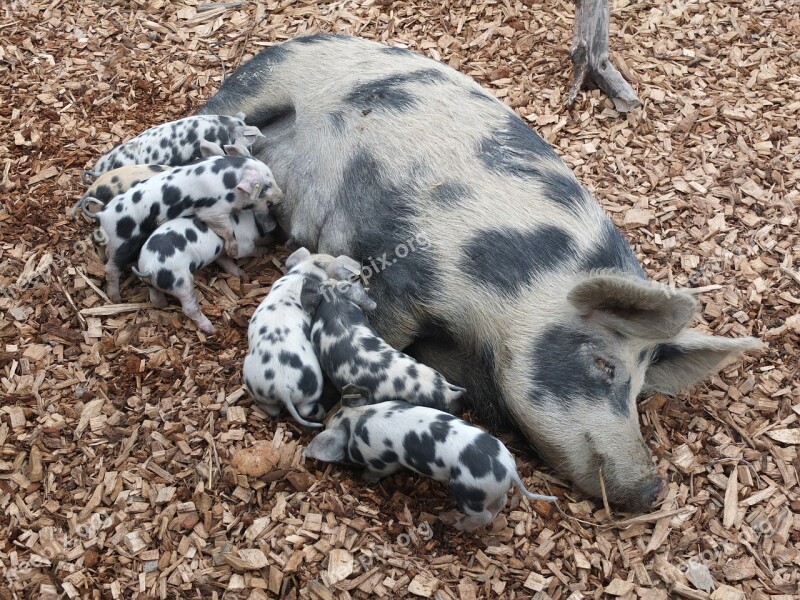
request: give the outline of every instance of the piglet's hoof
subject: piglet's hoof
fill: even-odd
[[[209,334],[214,332],[214,328],[213,325],[209,319],[204,317],[195,321],[198,328],[202,331]]]
[[[233,241],[226,241],[224,249],[227,255],[232,258],[239,258],[239,253],[237,241]]]

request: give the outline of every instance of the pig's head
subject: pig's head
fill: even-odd
[[[252,209],[257,214],[262,214],[267,212],[269,208],[283,201],[283,193],[276,183],[269,167],[257,160],[252,159],[247,161],[247,165],[242,171],[236,189],[239,195],[239,205],[241,209]]]
[[[508,412],[546,460],[593,497],[601,497],[601,472],[607,497],[615,505],[628,511],[647,512],[662,499],[666,488],[658,474],[639,427],[636,400],[642,391],[659,391],[671,394],[693,385],[745,351],[762,346],[755,338],[731,339],[704,335],[687,327],[696,309],[696,301],[691,295],[629,275],[603,274],[588,276],[575,282],[558,311],[541,312],[540,329],[533,340],[508,343],[508,359],[513,367],[506,372],[511,379],[500,384],[510,389],[528,389],[525,395],[506,394]],[[555,287],[551,293],[563,296]]]

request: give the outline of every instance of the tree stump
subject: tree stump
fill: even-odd
[[[609,19],[608,0],[576,0],[576,13],[574,34],[571,55],[574,71],[574,79],[567,102],[568,107],[572,107],[580,90],[590,84],[594,84],[606,93],[612,100],[617,111],[627,112],[642,105],[631,87],[611,62],[609,55],[609,37],[608,33]]]

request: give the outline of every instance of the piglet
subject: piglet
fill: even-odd
[[[311,339],[323,370],[340,390],[349,383],[368,388],[375,402],[397,399],[449,411],[458,410],[458,400],[466,390],[447,382],[440,373],[392,347],[384,341],[367,319],[361,307],[352,299],[353,293],[348,290],[349,281],[319,283],[309,279],[304,285],[301,298],[305,310],[313,313]]]
[[[80,205],[84,213],[100,222],[100,227],[107,239],[105,270],[109,297],[116,302],[120,301],[119,284],[122,270],[136,259],[142,246],[153,231],[164,221],[192,214],[205,223],[224,240],[224,249],[232,258],[237,258],[239,253],[230,215],[237,211],[251,209],[258,213],[265,214],[269,206],[281,202],[283,195],[267,166],[255,158],[234,156],[216,156],[190,165],[186,165],[158,174],[111,200],[102,210],[95,213],[88,209],[89,197]]]
[[[359,263],[345,256],[335,257],[323,254],[312,254],[304,247],[292,253],[286,262],[287,273],[273,284],[269,293],[256,310],[251,318],[248,330],[249,351],[244,361],[243,376],[245,386],[258,404],[272,417],[277,417],[283,405],[297,422],[308,427],[322,427],[319,423],[309,422],[307,418],[320,419],[324,413],[324,406],[320,401],[323,390],[323,376],[309,338],[311,315],[302,307],[301,298],[304,282],[308,280],[319,282],[331,278],[344,279],[360,269]],[[361,289],[357,296],[362,306],[370,311],[375,305]]]
[[[149,285],[150,301],[158,308],[165,308],[167,304],[165,293],[175,296],[181,302],[183,313],[193,320],[201,331],[210,333],[214,330],[211,321],[202,313],[193,286],[193,273],[216,261],[228,274],[241,277],[244,273],[229,256],[225,255],[223,249],[224,241],[202,221],[195,217],[183,217],[168,221],[157,228],[150,236],[140,252],[137,267],[132,268],[134,273]],[[261,244],[268,232],[249,209],[231,215],[234,222],[233,230],[238,244],[240,257],[260,256],[265,249]],[[272,218],[270,230],[275,228],[276,222]]]
[[[235,116],[211,115],[197,115],[152,127],[130,140],[115,147],[100,158],[92,169],[84,172],[83,179],[87,184],[104,173],[120,167],[129,165],[162,163],[173,166],[182,165],[203,156],[201,144],[204,140],[221,146],[239,143],[249,147],[259,137],[263,137],[257,127],[247,126],[244,121],[244,113]]]
[[[73,219],[77,218],[78,210],[87,196],[93,198],[105,205],[112,199],[139,183],[145,181],[155,175],[171,169],[171,166],[154,164],[142,164],[117,168],[98,177],[91,186],[73,208],[71,214]]]
[[[436,480],[448,482],[457,506],[466,514],[455,523],[458,529],[471,531],[490,523],[505,506],[508,490],[515,486],[531,500],[556,501],[557,497],[534,494],[526,489],[519,476],[514,458],[509,451],[497,438],[450,414],[428,407],[417,406],[401,401],[391,401],[372,404],[367,389],[346,385],[342,398],[342,408],[331,417],[325,429],[312,440],[304,453],[307,458],[365,468],[363,476],[366,481],[375,482],[403,467]]]

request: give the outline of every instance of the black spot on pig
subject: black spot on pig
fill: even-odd
[[[156,285],[161,289],[166,290],[170,290],[175,284],[175,278],[173,272],[167,269],[161,268],[158,272],[156,278]]]
[[[159,144],[162,149],[164,149],[168,147],[169,145],[169,139],[165,138],[162,138]]]
[[[118,203],[117,205],[116,203],[115,210],[118,214],[119,213],[123,212],[124,208],[124,205],[120,203]]]
[[[189,242],[193,243],[197,242],[198,238],[196,231],[192,229],[187,229],[185,232],[185,237]]]
[[[302,374],[298,383],[298,388],[304,395],[309,397],[315,394],[319,386],[319,381],[313,370],[307,366],[302,366]]]
[[[168,206],[173,206],[181,200],[182,194],[181,190],[179,187],[166,184],[162,185],[162,201]]]
[[[112,189],[105,185],[101,185],[96,189],[94,193],[94,197],[101,201],[103,204],[107,204],[115,195]]]
[[[463,253],[459,264],[462,270],[478,285],[493,288],[505,294],[516,294],[533,281],[543,275],[576,258],[577,241],[566,231],[551,225],[546,225],[530,230],[499,228],[481,230],[467,241],[463,248]]]
[[[131,197],[131,201],[135,204],[140,202],[143,196],[143,192],[140,190],[138,190],[133,193]]]
[[[215,175],[228,168],[241,169],[249,160],[253,160],[247,157],[229,156],[225,157],[219,157],[215,159],[213,165],[211,166],[211,170]]]
[[[464,184],[454,181],[447,181],[434,187],[431,191],[431,197],[436,203],[450,207],[456,207],[466,198],[470,196],[470,189]]]
[[[286,366],[290,366],[295,369],[299,369],[303,367],[303,363],[299,355],[295,353],[283,350],[279,353],[278,358],[280,363]]]
[[[195,228],[196,228],[202,233],[208,232],[208,228],[207,224],[203,221],[196,217],[192,217],[192,222]]]
[[[429,427],[431,435],[436,442],[444,442],[448,435],[451,429],[450,423],[446,420],[439,419],[437,415],[437,419],[430,423]]]
[[[390,450],[385,450],[380,454],[380,459],[386,463],[396,463],[399,457],[394,451]]]
[[[571,173],[567,172],[551,171],[545,171],[542,175],[542,185],[544,189],[544,195],[553,203],[575,212],[582,206],[592,202],[583,189]]]
[[[645,280],[646,276],[630,245],[609,218],[602,216],[601,233],[597,236],[595,248],[581,260],[580,266],[583,271],[588,271],[600,269],[615,269],[633,274]]]
[[[169,257],[173,256],[176,252],[185,250],[187,243],[187,239],[182,235],[175,231],[168,231],[163,233],[158,233],[151,236],[146,244],[146,248],[150,251],[158,254],[158,260],[163,263]]]
[[[438,69],[432,68],[427,68],[407,73],[398,73],[356,85],[344,98],[344,102],[352,105],[360,110],[371,109],[390,110],[400,112],[406,111],[417,105],[419,98],[405,87],[412,83],[431,84],[448,80],[447,74]]]
[[[198,137],[197,133],[194,129],[190,129],[186,136],[186,140],[188,144],[194,144],[198,141]]]
[[[136,227],[136,221],[132,218],[126,215],[117,221],[116,226],[116,235],[120,238],[126,240],[130,238],[133,232]]]
[[[306,45],[341,40],[343,41],[348,39],[347,36],[341,36],[333,34],[323,33],[298,37],[290,41],[289,44]]]
[[[623,376],[616,380],[611,380],[596,367],[597,355],[604,342],[583,331],[579,331],[565,324],[558,324],[547,327],[535,340],[531,352],[531,380],[532,388],[529,394],[529,402],[539,405],[545,402],[559,403],[569,408],[574,408],[582,402],[595,403],[609,398],[613,412],[626,417],[630,410],[629,404],[630,380]]]
[[[198,265],[196,262],[192,261],[191,260],[189,267],[190,273],[193,274],[197,271],[198,267]]]
[[[435,462],[436,458],[436,444],[433,438],[430,434],[424,432],[420,434],[413,431],[408,433],[404,436],[403,443],[404,459],[407,464],[422,474],[432,476],[432,466]]]
[[[538,134],[531,129],[515,114],[506,113],[492,134],[481,140],[478,146],[478,157],[488,170],[523,179],[542,179],[548,170],[562,163],[554,151]]]
[[[476,479],[485,477],[492,473],[497,481],[501,481],[506,474],[506,470],[498,458],[500,453],[500,444],[498,440],[492,436],[486,433],[482,433],[469,444],[459,455],[459,463],[464,465],[470,473]]]
[[[370,443],[369,431],[367,425],[367,421],[376,414],[376,410],[371,408],[366,410],[361,414],[356,422],[353,432],[353,434],[361,439],[367,445],[371,444]]]
[[[201,166],[198,166],[195,170],[195,175],[199,175],[198,176],[203,174],[205,170],[205,167]]]
[[[451,481],[450,485],[450,489],[457,506],[464,512],[478,513],[483,511],[485,508],[484,504],[486,499],[486,494],[482,489],[474,487],[455,481]]]
[[[149,165],[149,169],[155,173],[159,173],[164,171],[167,170],[163,167],[159,165]]]
[[[384,54],[391,56],[415,56],[414,52],[404,48],[398,47],[387,46],[381,48],[380,51]]]

